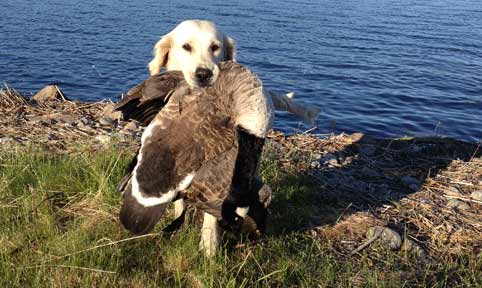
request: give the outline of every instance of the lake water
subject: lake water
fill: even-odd
[[[396,1],[386,0],[276,1],[235,0],[175,1],[148,0],[142,1],[0,0],[0,80],[23,92],[32,93],[50,83],[57,83],[69,97],[83,100],[116,99],[119,95],[148,76],[146,65],[150,60],[152,47],[159,37],[183,20],[200,18],[213,20],[238,43],[238,60],[259,74],[267,88],[278,91],[296,91],[296,98],[320,107],[322,112],[317,122],[317,133],[361,131],[370,135],[388,137],[406,135],[444,135],[477,142],[482,136],[482,0],[456,0]],[[286,113],[278,113],[274,126],[287,132],[302,131],[308,128]]]

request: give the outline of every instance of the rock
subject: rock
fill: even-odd
[[[449,187],[446,189],[449,193],[450,192],[458,194],[460,193],[458,189],[455,187],[451,187],[453,186]]]
[[[112,118],[108,117],[101,117],[98,121],[100,125],[107,126],[112,126],[114,124],[114,120]]]
[[[447,203],[447,207],[452,208],[452,209],[462,211],[470,209],[470,206],[465,202],[458,199],[450,199]]]
[[[317,160],[319,161],[322,157],[322,155],[318,153],[314,153],[311,155],[311,159],[313,160]]]
[[[320,165],[319,161],[311,161],[310,166],[312,168],[319,168],[320,166]]]
[[[97,135],[95,138],[95,140],[105,146],[108,146],[109,145],[111,141],[111,137],[107,135],[104,135],[100,134],[102,135]]]
[[[380,233],[379,240],[393,250],[399,250],[402,244],[402,239],[399,233],[387,227],[375,226],[376,227],[371,227],[367,232],[367,238],[371,238],[375,236],[376,234]]]
[[[320,159],[319,162],[324,165],[330,166],[335,166],[339,164],[337,158],[334,154],[329,153]]]
[[[65,97],[63,92],[55,85],[47,85],[38,92],[31,99],[39,103],[54,101],[61,101],[70,100]]]
[[[401,247],[401,250],[404,251],[408,252],[420,258],[427,258],[427,255],[425,251],[419,244],[414,241],[409,239],[405,239]]]
[[[417,178],[410,176],[405,176],[401,178],[401,182],[406,186],[412,191],[417,191],[420,189],[421,183]]]
[[[73,114],[67,113],[56,113],[54,114],[49,116],[49,118],[58,121],[56,122],[61,122],[69,124],[72,124],[78,121],[80,121],[79,120],[78,116]]]
[[[113,111],[114,109],[114,104],[112,103],[106,105],[102,112],[101,117],[108,117],[115,120],[121,120],[122,118],[122,113],[119,111]]]
[[[85,125],[87,125],[91,123],[92,121],[86,117],[82,117],[80,120],[80,124],[81,123]]]
[[[362,133],[354,133],[350,135],[349,135],[346,139],[349,144],[350,144],[360,141],[364,136],[364,134]]]
[[[471,193],[470,197],[475,200],[482,201],[482,190],[477,190],[479,191],[475,191]]]
[[[132,135],[136,135],[135,134],[139,128],[139,124],[136,122],[132,121],[128,123],[121,129],[120,133]]]

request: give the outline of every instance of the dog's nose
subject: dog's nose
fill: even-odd
[[[204,68],[197,68],[195,72],[195,76],[198,82],[202,83],[206,83],[213,75],[213,73],[210,69]]]

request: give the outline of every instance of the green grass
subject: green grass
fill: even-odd
[[[269,233],[265,238],[255,243],[239,239],[227,243],[213,259],[206,259],[198,252],[199,224],[190,217],[179,233],[171,237],[148,237],[102,246],[132,236],[120,226],[117,217],[121,197],[114,189],[130,156],[116,150],[61,156],[42,151],[22,150],[0,153],[0,287],[215,287],[349,287],[353,286],[374,287],[402,287],[423,286],[436,287],[455,286],[480,287],[482,260],[464,255],[452,263],[429,262],[422,263],[400,252],[393,252],[379,247],[375,252],[368,250],[359,257],[343,257],[343,251],[336,251],[328,241],[322,241],[308,230],[301,229],[321,206],[336,205],[330,201],[322,203],[318,194],[320,187],[304,176],[280,171],[274,162],[263,161],[261,177],[273,187],[273,198]],[[70,254],[97,246],[101,247],[68,256]],[[334,207],[334,211],[341,211],[345,207]]]

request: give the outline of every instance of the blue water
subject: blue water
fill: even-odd
[[[482,136],[482,0],[410,0],[278,1],[234,0],[176,1],[147,0],[143,1],[0,0],[0,80],[23,92],[32,93],[49,83],[58,83],[68,96],[82,100],[117,99],[118,95],[148,76],[146,65],[150,60],[152,47],[158,38],[184,19],[200,18],[212,20],[238,42],[238,60],[258,73],[267,88],[279,91],[296,91],[297,98],[320,107],[323,111],[317,122],[319,134],[334,131],[360,131],[371,135],[388,137],[406,135],[444,135],[477,142]],[[275,128],[290,132],[308,129],[287,113],[277,113]]]

